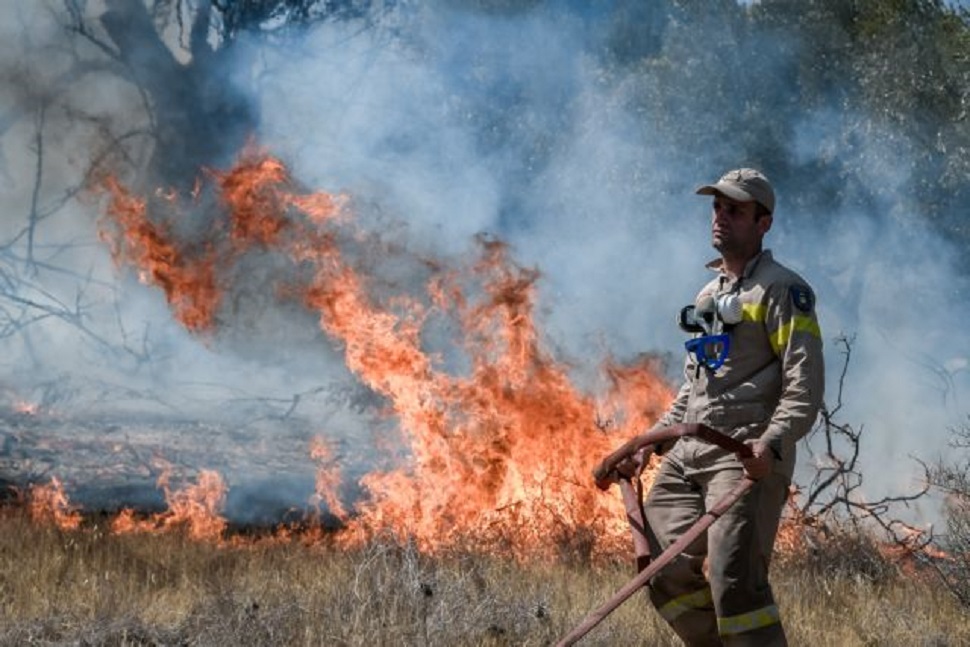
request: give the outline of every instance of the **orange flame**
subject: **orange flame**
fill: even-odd
[[[221,476],[216,472],[209,470],[201,470],[198,476],[198,482],[179,490],[173,490],[170,486],[171,472],[165,469],[159,478],[158,484],[163,490],[168,507],[166,511],[142,520],[138,519],[133,511],[129,509],[123,510],[112,523],[112,531],[118,534],[183,529],[191,539],[219,542],[222,538],[228,522],[220,515],[226,498],[227,488]]]
[[[353,544],[379,534],[412,539],[424,550],[472,545],[524,555],[581,540],[591,528],[599,538],[595,551],[625,550],[629,539],[617,495],[596,491],[589,473],[593,465],[621,441],[646,428],[672,396],[652,361],[644,360],[626,368],[614,362],[607,367],[608,393],[600,398],[582,392],[570,381],[570,366],[558,361],[545,349],[533,314],[538,271],[514,264],[504,243],[480,237],[478,258],[468,265],[450,268],[440,261],[425,263],[433,272],[423,291],[385,296],[337,242],[362,239],[362,235],[339,237],[338,227],[350,227],[343,201],[326,193],[298,194],[281,161],[250,149],[234,169],[215,174],[220,203],[228,212],[226,232],[216,223],[209,244],[189,246],[167,229],[151,225],[144,202],[132,198],[116,179],[103,184],[110,197],[107,213],[113,224],[103,228],[118,263],[132,265],[165,291],[178,319],[192,331],[215,330],[221,291],[231,287],[233,265],[250,249],[269,248],[298,267],[302,283],[289,284],[279,293],[296,298],[319,316],[320,326],[343,351],[347,366],[370,388],[386,398],[399,423],[400,439],[410,452],[407,465],[369,473],[360,481],[369,496],[348,514],[334,494],[340,473],[318,446],[314,457],[323,462],[315,499],[346,522],[341,540]],[[426,349],[427,322],[444,318],[460,331],[457,352],[465,369],[446,371],[441,358]]]
[[[28,508],[30,517],[35,521],[52,523],[62,530],[75,530],[81,525],[82,517],[75,507],[71,505],[63,485],[59,479],[53,477],[48,485],[30,485],[28,496],[29,503]]]
[[[101,236],[110,243],[113,258],[118,262],[126,261],[139,268],[139,277],[142,282],[159,286],[163,291],[178,320],[192,331],[204,331],[212,328],[216,311],[220,303],[221,293],[216,284],[215,258],[212,250],[206,249],[196,252],[178,245],[173,241],[166,225],[153,223],[147,217],[146,200],[131,195],[116,179],[109,177],[104,181],[104,188],[114,196],[108,208],[108,216],[120,231],[114,232],[103,230]]]

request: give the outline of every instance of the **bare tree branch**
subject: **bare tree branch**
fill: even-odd
[[[918,530],[895,516],[897,510],[921,499],[930,491],[929,472],[924,463],[924,477],[922,485],[911,493],[868,500],[861,495],[863,476],[858,466],[864,428],[860,425],[857,430],[850,424],[838,422],[835,414],[842,409],[845,383],[852,352],[853,337],[841,337],[836,341],[844,358],[837,386],[834,407],[823,406],[819,422],[806,440],[810,454],[816,457],[816,470],[807,488],[800,492],[803,496],[802,503],[793,505],[795,520],[800,525],[814,528],[826,533],[832,528],[847,524],[860,532],[868,532],[873,526],[881,530],[888,540],[908,554],[920,552],[935,540],[931,531]],[[812,442],[820,438],[825,450],[819,455],[812,450]]]
[[[42,103],[38,110],[36,121],[35,136],[35,151],[36,157],[34,185],[32,190],[30,212],[28,216],[26,264],[25,268],[28,272],[36,274],[36,268],[32,266],[34,255],[34,244],[37,224],[39,219],[38,204],[43,178],[43,135],[47,107],[46,103]]]

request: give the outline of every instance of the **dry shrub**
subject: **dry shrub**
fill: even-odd
[[[89,623],[82,626],[72,623],[63,618],[52,618],[26,623],[19,623],[5,631],[0,631],[0,645],[76,645],[106,647],[153,647],[165,645],[187,645],[191,642],[181,633],[148,626],[136,619],[106,619]]]
[[[930,565],[935,569],[943,584],[959,601],[965,607],[970,607],[970,423],[965,423],[962,427],[952,430],[951,451],[947,460],[941,459],[929,473],[930,482],[944,495],[943,507],[946,531],[939,543],[946,553],[946,558],[929,560]]]
[[[927,559],[936,570],[944,585],[960,602],[965,607],[970,607],[970,491],[962,494],[950,494],[945,503],[946,526],[947,532],[941,543],[946,554],[944,558]]]
[[[773,556],[775,567],[785,570],[797,570],[823,578],[859,578],[872,583],[888,582],[900,575],[899,563],[892,551],[886,543],[878,541],[872,534],[850,524],[828,529],[823,533],[810,528],[801,529],[802,540]]]

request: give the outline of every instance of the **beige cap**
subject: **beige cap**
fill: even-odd
[[[743,202],[753,201],[762,205],[770,212],[774,212],[775,199],[774,192],[767,178],[759,171],[749,168],[742,168],[725,173],[715,184],[701,186],[696,190],[696,194],[707,195],[721,194],[729,198]]]

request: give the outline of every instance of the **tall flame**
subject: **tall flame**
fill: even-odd
[[[310,501],[315,507],[324,504],[329,512],[339,518],[347,518],[348,514],[339,496],[339,489],[342,478],[339,465],[334,462],[331,449],[323,438],[317,437],[311,443],[310,454],[313,459],[319,463],[319,468],[316,476],[315,491]]]
[[[346,523],[340,540],[353,544],[382,533],[414,540],[426,551],[468,545],[524,555],[585,541],[591,528],[600,539],[594,549],[610,551],[626,545],[622,508],[614,495],[601,493],[592,486],[590,468],[619,442],[647,426],[670,400],[671,392],[649,359],[630,366],[607,364],[608,392],[598,397],[581,392],[570,380],[570,368],[546,351],[534,314],[538,271],[516,265],[503,242],[480,236],[477,259],[451,268],[443,260],[425,261],[432,274],[420,292],[385,295],[359,266],[360,249],[349,255],[339,241],[367,238],[354,227],[344,200],[326,193],[297,193],[282,162],[259,151],[248,150],[233,170],[211,174],[227,217],[217,220],[204,244],[187,244],[169,227],[153,223],[145,201],[135,197],[115,178],[102,185],[110,197],[102,233],[120,264],[136,267],[144,280],[161,288],[179,321],[192,331],[217,332],[222,295],[232,287],[235,266],[249,250],[270,250],[293,263],[292,277],[280,282],[278,296],[294,298],[318,315],[320,327],[342,349],[347,365],[364,384],[389,401],[410,459],[404,466],[367,473],[360,482],[369,496],[345,511],[337,495],[338,467],[316,447],[322,466],[315,497]],[[455,363],[464,368],[446,370],[443,359],[427,349],[428,321],[444,319],[458,331]]]
[[[172,238],[167,225],[154,223],[147,218],[146,200],[133,196],[112,176],[105,180],[105,188],[112,193],[113,199],[109,207],[108,216],[116,221],[122,235],[114,236],[102,230],[102,238],[109,241],[115,262],[127,261],[139,269],[139,277],[142,282],[160,287],[178,319],[190,330],[201,331],[211,328],[214,323],[214,315],[220,304],[221,294],[216,284],[215,258],[211,249],[193,250],[178,245]]]

